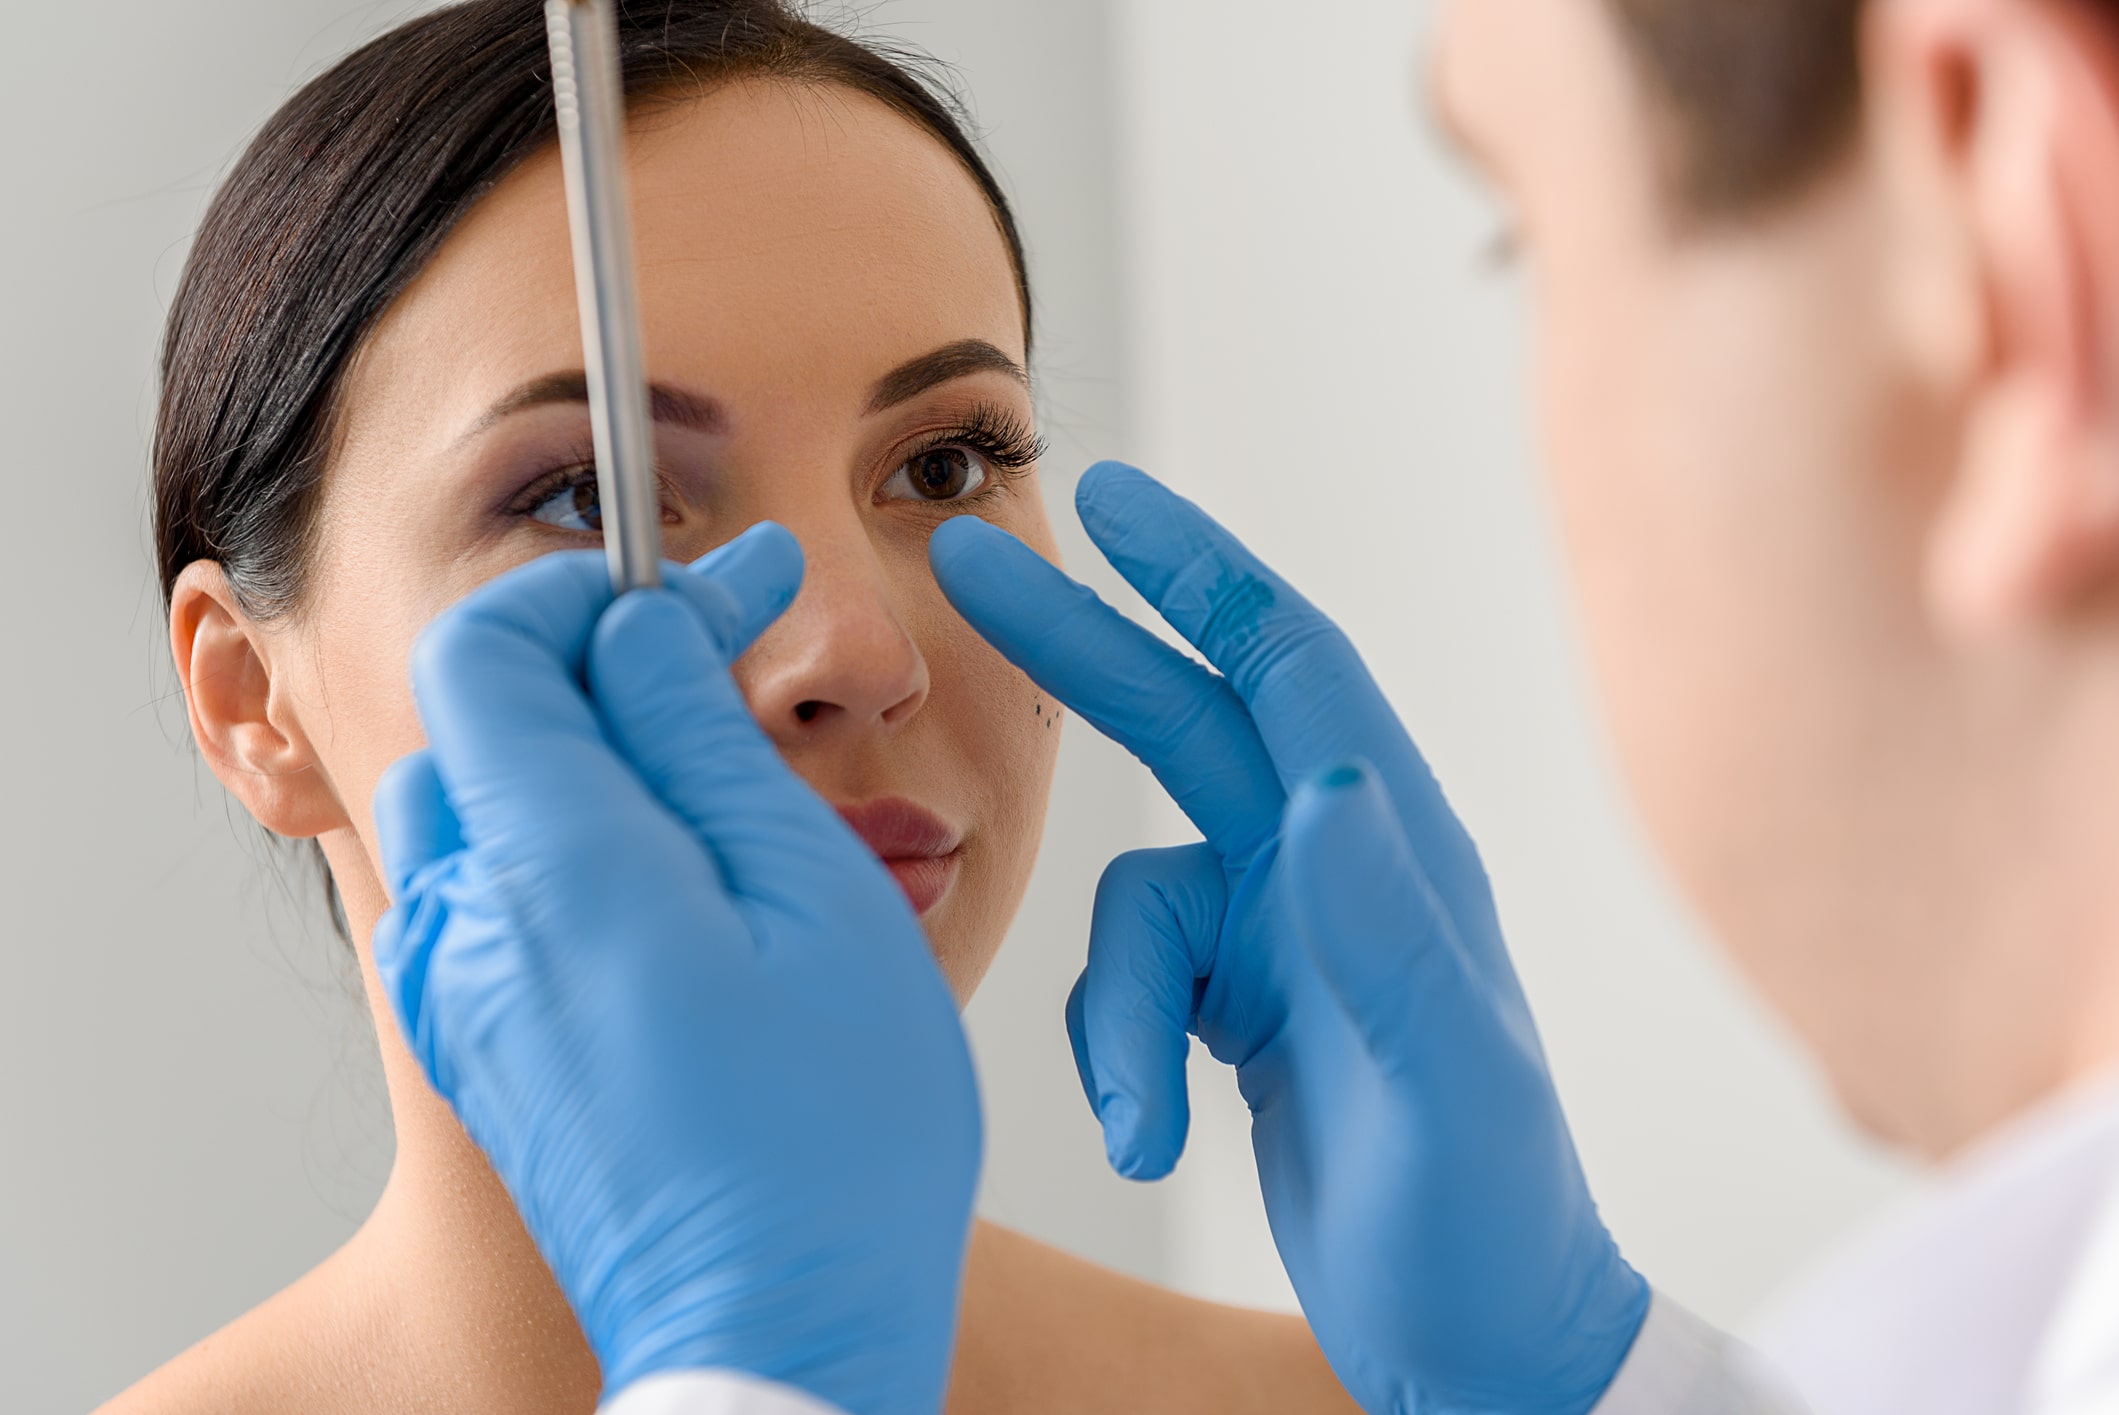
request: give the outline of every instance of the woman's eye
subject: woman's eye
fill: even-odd
[[[530,510],[531,519],[566,530],[601,533],[603,528],[596,480],[592,472],[557,489]]]
[[[983,458],[965,447],[951,445],[934,448],[918,454],[901,466],[884,485],[883,494],[889,498],[943,502],[960,499],[977,491],[987,483],[991,474]]]

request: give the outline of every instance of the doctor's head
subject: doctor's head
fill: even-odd
[[[2119,1048],[2119,2],[2094,0],[1458,0],[1440,36],[1434,83],[1444,118],[1514,212],[1535,296],[1547,452],[1598,675],[1626,770],[1653,835],[1707,921],[1820,1056],[1847,1105],[1877,1132],[1930,1153],[1946,1153]]]
[[[667,556],[693,559],[761,519],[779,520],[803,542],[809,572],[800,598],[736,669],[748,701],[789,762],[886,854],[910,861],[899,874],[960,997],[977,985],[1019,901],[1036,851],[1057,744],[1053,708],[953,613],[926,566],[927,535],[946,516],[981,514],[1049,550],[1028,377],[1031,301],[1008,204],[948,105],[901,63],[805,23],[774,0],[628,0],[621,35],[632,113],[628,157]],[[381,772],[422,738],[407,679],[408,650],[425,622],[476,585],[538,554],[600,541],[569,238],[537,4],[476,0],[411,22],[344,61],[288,102],[237,165],[206,217],[169,318],[156,449],[157,540],[176,657],[201,755],[257,820],[284,837],[318,840],[359,938],[384,908],[369,803]]]

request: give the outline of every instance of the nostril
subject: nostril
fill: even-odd
[[[808,700],[798,704],[794,710],[798,721],[805,725],[814,721],[822,711],[824,704],[817,700]]]

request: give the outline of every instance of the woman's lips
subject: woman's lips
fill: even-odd
[[[963,832],[932,812],[905,798],[887,797],[855,805],[838,805],[838,812],[888,868],[916,911],[924,916],[949,891],[960,864]]]

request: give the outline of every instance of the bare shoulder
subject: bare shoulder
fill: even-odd
[[[971,1242],[956,1366],[948,1402],[951,1415],[1034,1415],[1045,1410],[1128,1409],[1175,1415],[1350,1415],[1358,1409],[1337,1382],[1303,1319],[1200,1301],[1089,1263],[1011,1231],[980,1223]]]
[[[97,1415],[264,1415],[296,1409],[321,1415],[367,1411],[390,1415],[404,1407],[377,1386],[375,1357],[390,1339],[382,1315],[355,1276],[361,1257],[351,1244],[291,1286],[182,1353],[104,1405]]]
[[[595,1361],[556,1287],[510,1213],[477,1223],[436,1222],[432,1205],[406,1203],[378,1211],[344,1247],[292,1286],[179,1356],[103,1407],[101,1415],[484,1415],[593,1415],[600,1381]]]

